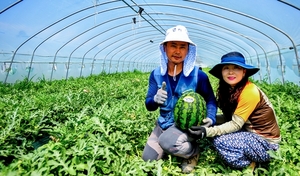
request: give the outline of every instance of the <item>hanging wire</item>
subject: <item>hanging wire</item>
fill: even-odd
[[[97,21],[97,11],[98,1],[96,0],[93,1],[95,13],[94,20],[94,25],[96,25]]]
[[[158,31],[164,35],[165,35],[165,31],[164,30],[162,31],[155,26],[150,22],[143,16],[141,15],[142,18],[146,21],[153,27],[158,30]],[[138,13],[138,11],[137,11],[130,5],[125,1],[123,0],[122,1],[135,12]]]
[[[157,24],[157,21],[150,16],[145,10],[144,13],[156,23],[165,33],[165,29],[163,28],[162,27],[158,22]],[[137,7],[139,5],[137,4],[132,0],[131,0]]]

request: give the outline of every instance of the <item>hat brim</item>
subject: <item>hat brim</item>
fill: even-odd
[[[254,67],[250,65],[244,64],[239,64],[235,62],[224,62],[220,63],[216,65],[210,70],[209,69],[209,73],[216,77],[216,78],[221,79],[222,77],[222,72],[221,70],[224,65],[233,64],[233,65],[237,65],[247,70],[246,72],[246,76],[249,77],[255,74],[259,71],[259,68]]]
[[[197,45],[190,40],[174,39],[170,40],[165,40],[160,43],[160,45],[161,45],[167,42],[173,41],[186,42],[192,45],[196,46]]]

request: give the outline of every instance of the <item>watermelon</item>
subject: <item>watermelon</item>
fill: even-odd
[[[176,126],[180,128],[182,130],[186,130],[192,126],[199,125],[200,125],[202,121],[206,116],[206,103],[202,96],[199,94],[193,91],[189,91],[184,93],[183,93],[178,100],[175,106],[174,111],[174,119]]]

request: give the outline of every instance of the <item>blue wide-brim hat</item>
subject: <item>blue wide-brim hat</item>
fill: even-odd
[[[241,53],[237,52],[230,52],[230,53],[223,55],[221,59],[221,63],[220,63],[216,65],[210,70],[209,69],[209,73],[216,77],[216,78],[221,79],[222,77],[222,71],[221,71],[223,66],[228,64],[232,64],[237,65],[246,69],[246,77],[249,77],[253,75],[259,71],[259,68],[257,68],[251,65],[247,65],[245,62],[245,58],[244,57]]]

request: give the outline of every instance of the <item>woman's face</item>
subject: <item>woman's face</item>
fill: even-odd
[[[232,64],[227,64],[229,65],[224,65],[222,69],[222,76],[225,82],[229,84],[232,88],[233,87],[242,80],[245,75],[246,71],[247,70],[239,66]]]

